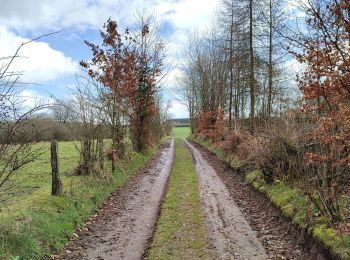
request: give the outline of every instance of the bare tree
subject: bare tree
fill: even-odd
[[[288,91],[294,86],[284,66],[291,57],[286,50],[282,48],[281,38],[278,32],[286,27],[284,22],[288,17],[285,12],[285,0],[279,0],[253,1],[223,0],[215,21],[212,24],[211,29],[198,32],[190,36],[183,56],[182,73],[179,84],[181,85],[181,96],[185,99],[190,112],[193,131],[195,118],[202,112],[213,111],[218,108],[224,109],[228,119],[229,130],[231,128],[233,115],[235,119],[235,130],[238,130],[238,122],[241,121],[241,126],[249,126],[250,130],[254,130],[254,122],[270,116],[272,112],[284,111],[291,107],[293,102],[284,102],[288,100],[293,101],[293,95],[288,95]],[[283,99],[283,106],[279,105]],[[249,116],[249,121],[244,119]]]
[[[22,96],[22,92],[26,84],[20,80],[22,73],[17,71],[12,70],[13,63],[16,59],[20,58],[19,54],[21,49],[26,45],[33,41],[41,38],[42,36],[35,39],[23,43],[18,47],[13,56],[0,58],[0,137],[0,203],[6,200],[11,196],[15,195],[16,180],[15,176],[23,166],[35,160],[42,153],[43,149],[37,145],[32,144],[35,136],[33,131],[27,131],[31,126],[31,120],[36,116],[37,112],[48,106],[37,101],[32,107],[25,106],[24,99]]]
[[[249,78],[250,92],[250,130],[253,131],[254,129],[255,106],[255,81],[254,60],[254,55],[253,34],[253,0],[249,0],[249,44],[250,64],[250,74]]]
[[[77,121],[69,125],[72,131],[71,131],[74,138],[78,143],[76,147],[80,154],[80,162],[76,172],[77,175],[101,175],[102,171],[99,161],[100,156],[99,153],[99,141],[108,134],[104,131],[106,116],[102,113],[100,99],[95,87],[94,82],[90,77],[77,77],[77,85],[73,93],[73,97],[69,102],[70,106],[69,109],[70,113]]]
[[[73,114],[71,110],[72,105],[68,99],[68,101],[64,99],[56,99],[55,103],[53,104],[52,105],[52,109],[53,116],[56,121],[60,123],[65,124],[70,121],[74,121]]]

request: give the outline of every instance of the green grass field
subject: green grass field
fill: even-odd
[[[172,173],[170,177],[168,190],[166,194],[165,200],[162,206],[161,213],[147,259],[206,259],[210,258],[210,254],[207,248],[208,243],[204,226],[204,221],[200,206],[199,195],[197,185],[197,180],[194,166],[192,160],[192,156],[180,138],[176,138],[175,143],[175,159]],[[182,129],[175,128],[175,134],[179,131],[181,136],[185,136],[186,132]]]
[[[5,203],[6,208],[5,214],[10,214],[12,217],[21,211],[36,205],[47,195],[51,194],[51,180],[50,147],[50,143],[43,143],[35,144],[35,149],[39,147],[43,153],[33,162],[25,166],[18,172],[13,175],[13,178],[17,184],[16,190],[17,195]],[[74,142],[59,142],[59,161],[62,180],[64,184],[65,192],[68,188],[68,182],[74,181],[74,177],[66,177],[66,173],[72,172],[78,164],[79,158],[79,154],[75,147]],[[0,205],[1,209],[4,205]]]
[[[47,258],[51,254],[58,253],[64,246],[77,228],[81,226],[112,192],[124,184],[135,171],[144,165],[147,160],[156,152],[155,148],[141,154],[128,151],[128,159],[120,163],[118,168],[112,175],[111,180],[102,180],[97,177],[72,176],[64,173],[72,173],[79,161],[79,154],[73,142],[59,142],[60,169],[63,185],[63,195],[59,197],[51,196],[51,172],[49,148],[49,143],[35,144],[41,146],[44,152],[37,160],[21,169],[15,178],[18,183],[16,196],[0,206],[0,259],[37,259]],[[106,168],[111,164],[106,161]]]
[[[173,133],[176,139],[177,138],[187,138],[190,134],[190,127],[174,127],[173,129]]]

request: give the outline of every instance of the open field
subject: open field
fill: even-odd
[[[16,178],[19,183],[17,189],[20,195],[8,200],[6,204],[0,206],[1,211],[0,220],[0,258],[20,256],[24,259],[39,258],[61,250],[77,228],[81,226],[107,197],[113,191],[124,184],[135,171],[144,165],[147,160],[155,153],[156,149],[152,149],[142,154],[128,152],[127,161],[121,162],[109,181],[95,177],[69,176],[78,164],[79,154],[73,142],[59,142],[60,168],[63,185],[63,196],[57,197],[51,196],[51,172],[49,148],[50,143],[40,143],[44,152],[37,160],[21,169]],[[108,170],[110,163],[106,161],[105,165]]]
[[[173,133],[176,139],[177,138],[187,138],[190,134],[190,127],[174,127],[173,129]]]
[[[6,211],[3,213],[8,213],[12,215],[17,214],[21,211],[36,205],[40,204],[40,200],[45,200],[46,195],[50,195],[51,191],[51,175],[50,152],[50,142],[43,142],[34,145],[34,148],[40,148],[43,153],[33,162],[25,166],[13,175],[13,179],[16,181],[17,185],[16,189],[20,195],[17,194],[14,198],[9,199],[6,203]],[[75,178],[77,182],[79,178],[71,177],[67,177],[68,173],[73,172],[79,161],[79,154],[75,146],[74,142],[59,142],[59,163],[62,180],[64,187],[64,191],[68,191],[70,182],[74,185]]]

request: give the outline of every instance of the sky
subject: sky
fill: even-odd
[[[155,13],[161,25],[161,33],[168,42],[168,61],[170,69],[164,88],[164,99],[171,101],[170,115],[174,118],[188,117],[188,112],[182,101],[175,98],[170,91],[176,87],[176,78],[179,73],[179,59],[188,34],[195,29],[199,29],[208,25],[212,16],[219,5],[220,0],[10,0],[0,0],[1,4],[0,13],[0,57],[13,56],[17,48],[24,42],[42,35],[54,32],[59,32],[42,38],[23,47],[20,52],[19,56],[12,65],[12,70],[22,72],[21,80],[28,83],[34,83],[27,86],[22,94],[29,106],[37,100],[49,101],[51,96],[68,98],[75,85],[75,75],[83,73],[79,65],[80,60],[90,60],[91,52],[84,44],[84,40],[100,44],[99,30],[109,17],[117,21],[121,28],[132,26],[135,13],[148,11]]]

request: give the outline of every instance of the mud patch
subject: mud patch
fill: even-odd
[[[79,239],[71,243],[64,251],[59,259],[141,259],[147,246],[148,241],[151,237],[158,214],[160,205],[167,181],[169,176],[174,155],[174,141],[172,140],[151,162],[151,163],[131,179],[127,184],[112,195],[92,220],[87,222],[85,227],[78,235]]]
[[[212,249],[215,254],[215,259],[267,259],[267,255],[264,248],[261,243],[256,234],[245,219],[240,210],[232,199],[229,192],[212,167],[197,149],[187,142],[192,154],[196,161],[196,169],[197,173],[201,204],[204,215],[209,238],[211,242]]]

